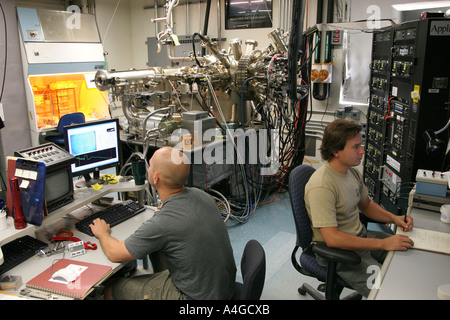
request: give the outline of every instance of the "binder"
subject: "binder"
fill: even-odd
[[[45,181],[46,167],[44,163],[22,159],[21,157],[16,160],[15,176],[19,179],[21,200],[22,204],[23,212],[27,222],[34,225],[39,226],[41,225],[44,214],[44,201]]]
[[[35,289],[77,299],[84,299],[93,289],[97,285],[109,277],[112,272],[112,267],[103,265],[68,259],[60,259],[50,267],[26,283],[26,288]],[[66,267],[71,264],[84,267],[87,267],[76,280],[71,283],[66,284],[52,281],[52,275],[57,271]]]

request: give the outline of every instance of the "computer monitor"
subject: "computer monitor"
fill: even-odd
[[[120,164],[119,151],[119,124],[117,119],[103,120],[68,126],[64,127],[64,137],[66,150],[75,157],[75,163],[71,164],[71,169],[74,176],[82,175],[85,180],[76,184],[77,187],[90,186],[101,181],[99,179],[100,170],[118,166]],[[89,176],[93,173],[93,177]]]

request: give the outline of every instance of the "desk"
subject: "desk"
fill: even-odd
[[[436,253],[414,249],[410,249],[406,251],[393,251],[389,252],[383,265],[380,272],[381,278],[381,284],[379,289],[373,288],[368,299],[387,300],[434,300],[438,299],[437,292],[439,286],[450,283],[450,255]],[[411,212],[414,222],[415,227],[450,233],[450,224],[446,224],[440,221],[440,213],[416,208],[413,208]]]
[[[136,186],[133,180],[129,182],[122,182],[115,185],[107,185],[100,190],[89,189],[84,191],[77,191],[73,202],[51,213],[51,215],[45,218],[41,227],[30,225],[26,228],[21,230],[15,230],[13,226],[13,219],[8,217],[8,228],[0,232],[0,243],[2,244],[24,235],[31,235],[40,228],[51,225],[50,223],[62,218],[66,215],[74,212],[78,209],[105,195],[113,192],[138,191],[146,186]],[[62,258],[64,254],[60,253],[47,257],[40,257],[34,256],[7,272],[8,275],[21,275],[23,284],[16,292],[7,291],[19,295],[20,290],[25,288],[25,283],[49,267],[53,260]],[[98,250],[87,250],[86,254],[71,258],[66,250],[65,258],[70,259],[89,262],[111,266],[114,273],[122,268],[124,264],[111,262],[105,255],[102,250],[97,239],[88,235],[84,234],[73,228],[74,236],[84,241],[90,241],[98,245]],[[114,227],[111,228],[111,235],[120,240],[124,240],[127,236],[141,225],[145,221],[153,216],[155,208],[147,207],[147,210]]]
[[[118,192],[138,191],[142,190],[146,187],[147,183],[143,185],[135,185],[134,180],[126,182],[121,182],[114,184],[102,185],[102,189],[96,190],[89,188],[76,189],[74,193],[74,201],[52,212],[46,217],[44,217],[43,222],[41,226],[36,226],[29,224],[26,228],[18,230],[14,229],[14,223],[13,218],[9,217],[7,219],[7,229],[0,231],[0,246],[22,236],[31,234],[38,229],[43,227],[68,214],[75,210],[100,198],[111,193]]]

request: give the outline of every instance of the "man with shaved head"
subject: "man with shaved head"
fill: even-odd
[[[181,152],[168,146],[157,150],[149,161],[148,181],[157,191],[162,202],[161,210],[148,220],[124,241],[119,241],[112,236],[109,226],[104,220],[96,219],[91,225],[91,230],[98,239],[105,254],[112,262],[123,262],[144,258],[149,254],[158,253],[164,256],[168,269],[156,273],[128,278],[114,278],[104,291],[105,298],[138,300],[142,299],[167,300],[190,299],[231,299],[233,294],[236,270],[234,258],[227,230],[220,213],[212,197],[200,189],[185,187],[190,168],[188,158]]]

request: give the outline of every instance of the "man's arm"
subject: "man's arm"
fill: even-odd
[[[389,223],[393,223],[399,227],[401,227],[403,231],[410,231],[413,227],[413,220],[410,216],[406,216],[406,223],[405,220],[405,216],[397,216],[386,210],[378,204],[373,201],[368,197],[364,200],[358,204],[358,209],[364,214],[371,219],[380,222]]]
[[[402,235],[395,235],[384,239],[366,238],[356,236],[339,231],[336,227],[329,227],[325,228],[320,228],[320,232],[327,245],[327,246],[349,250],[406,250],[414,244],[409,237]],[[367,198],[358,204],[358,209],[362,211],[365,215],[374,220],[387,223],[394,223],[405,231],[411,230],[413,225],[412,217],[407,216],[407,222],[404,221],[405,217],[403,216],[397,216],[391,213],[380,206],[367,197]]]
[[[412,240],[408,237],[403,235],[394,235],[384,239],[366,238],[353,235],[339,231],[336,227],[328,227],[326,228],[319,228],[320,232],[327,246],[337,248],[348,250],[385,250],[389,251],[394,250],[406,250],[412,246],[413,244]]]
[[[113,262],[122,262],[129,261],[137,259],[131,255],[127,249],[124,241],[120,241],[116,239],[110,235],[110,229],[109,225],[104,220],[100,219],[95,219],[90,226],[93,233],[98,239],[103,250],[108,259]]]

